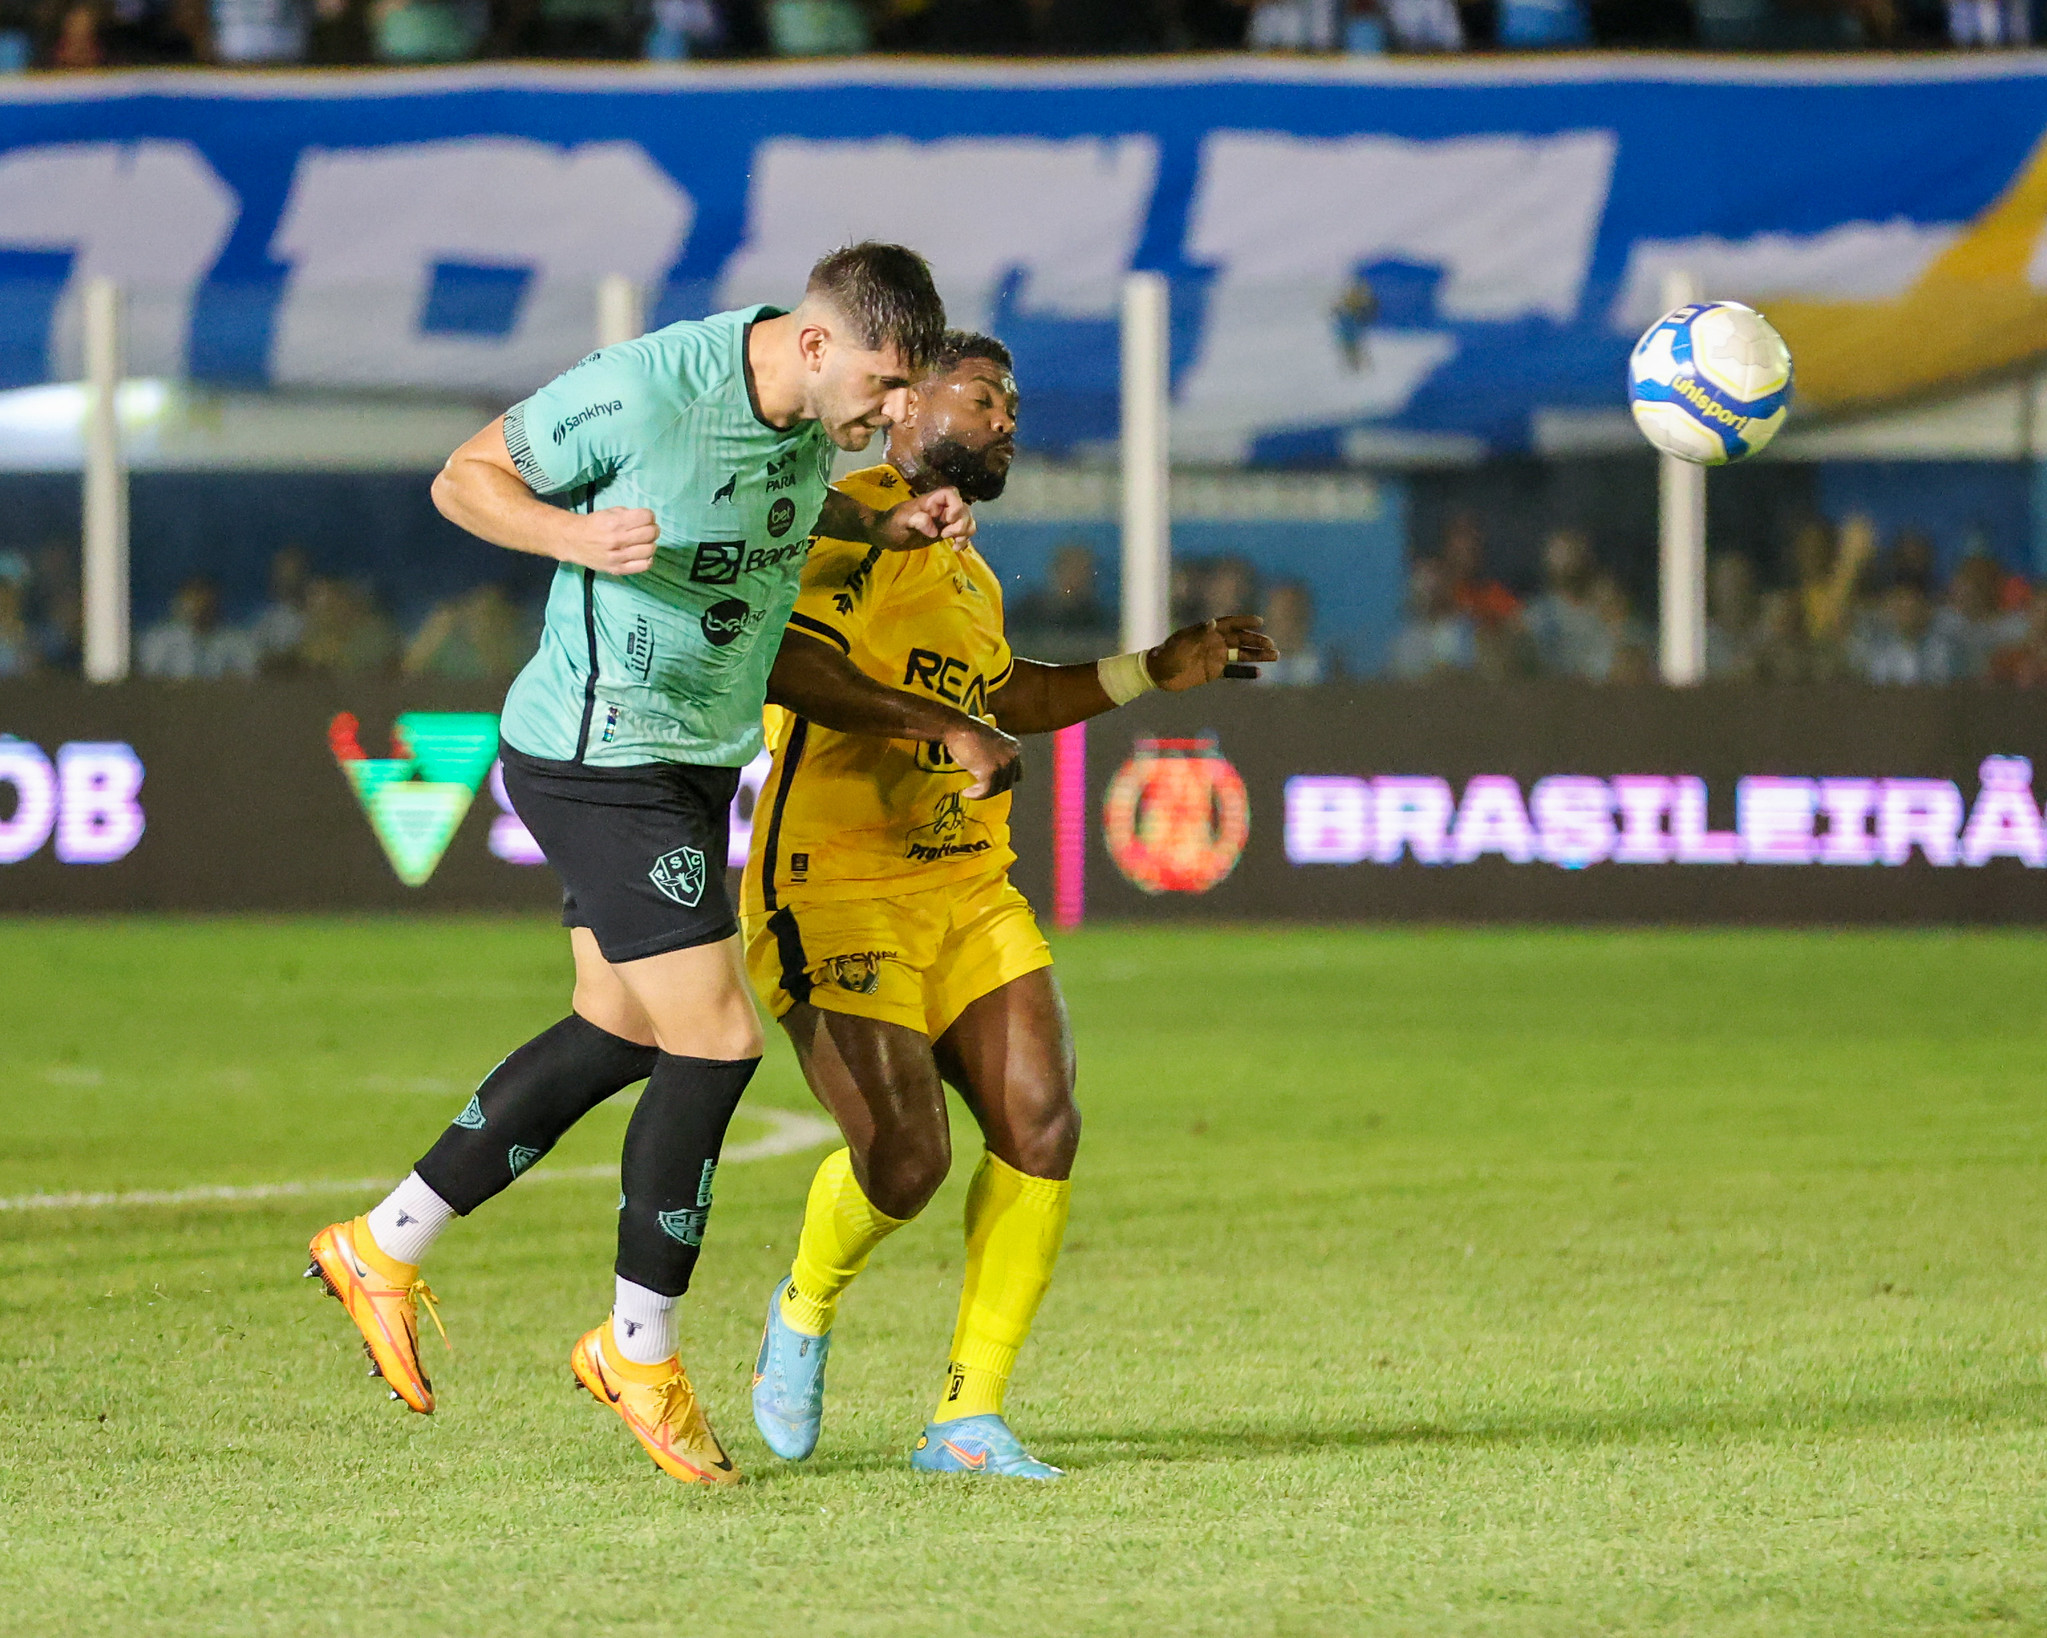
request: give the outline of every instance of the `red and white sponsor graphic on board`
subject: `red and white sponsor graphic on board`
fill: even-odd
[[[1193,739],[1140,739],[1109,784],[1103,811],[1105,841],[1111,857],[1124,877],[1147,894],[1207,892],[1229,876],[1240,858],[1249,835],[1249,801],[1242,779],[1212,736]]]

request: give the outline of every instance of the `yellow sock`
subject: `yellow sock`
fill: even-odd
[[[1029,1176],[986,1153],[970,1185],[966,1210],[967,1261],[957,1326],[935,1421],[1002,1412],[1007,1381],[1048,1287],[1061,1245],[1069,1208],[1070,1182]]]
[[[811,1186],[789,1285],[782,1297],[782,1317],[793,1328],[804,1335],[821,1336],[831,1329],[840,1295],[865,1266],[875,1246],[904,1223],[877,1210],[865,1196],[853,1174],[849,1149],[840,1148],[820,1163]]]

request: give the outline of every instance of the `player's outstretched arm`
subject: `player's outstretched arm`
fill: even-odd
[[[977,781],[965,794],[971,800],[997,794],[1013,785],[1022,774],[1021,747],[1009,734],[940,701],[880,684],[827,644],[792,630],[786,633],[769,678],[767,700],[834,731],[942,744],[957,764]]]
[[[1256,665],[1276,661],[1280,656],[1257,616],[1233,615],[1182,628],[1151,650],[1081,665],[1055,666],[1017,659],[1010,679],[989,703],[1001,727],[1014,734],[1050,732],[1103,713],[1153,688],[1170,692],[1184,691],[1229,675],[1256,677]]]
[[[955,489],[948,487],[913,497],[888,510],[876,511],[835,488],[828,491],[815,533],[829,539],[861,541],[886,550],[912,550],[930,545],[935,539],[969,540],[977,529],[971,509]]]
[[[571,513],[542,501],[522,478],[507,447],[502,416],[457,449],[434,480],[431,493],[436,508],[453,523],[484,540],[517,551],[547,557],[612,574],[629,575],[644,571],[652,562],[659,533],[651,510],[615,507],[588,513]]]

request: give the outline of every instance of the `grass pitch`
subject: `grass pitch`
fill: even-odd
[[[1072,1477],[1048,1488],[928,1480],[904,1466],[936,1385],[956,1299],[963,1164],[924,1220],[887,1243],[843,1310],[823,1446],[802,1468],[776,1464],[752,1432],[745,1396],[764,1295],[787,1261],[814,1153],[728,1168],[685,1328],[686,1358],[750,1483],[708,1494],[662,1480],[614,1421],[569,1387],[568,1346],[607,1304],[613,1192],[603,1181],[521,1186],[446,1236],[431,1271],[459,1351],[435,1363],[442,1413],[421,1419],[384,1400],[339,1312],[298,1279],[308,1234],[363,1196],[0,1214],[0,1630],[11,1633],[1113,1634],[1756,1634],[2047,1631],[2042,1202],[2047,941],[2023,935],[1093,931],[1058,946],[1081,1046],[1087,1127],[1067,1253],[1011,1399],[1016,1425]],[[397,1175],[502,1053],[563,1011],[567,972],[560,932],[534,921],[0,922],[0,1196]],[[585,1166],[614,1157],[625,1116],[608,1105],[546,1163]],[[751,1098],[810,1107],[779,1046]]]

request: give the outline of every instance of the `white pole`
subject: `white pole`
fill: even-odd
[[[642,293],[634,281],[621,274],[610,274],[600,278],[596,299],[597,345],[603,347],[638,338],[644,331]]]
[[[94,277],[83,291],[83,347],[87,382],[82,505],[83,530],[82,563],[84,667],[87,680],[112,683],[126,678],[130,668],[130,585],[128,481],[118,419],[118,390],[122,374],[123,305],[121,288],[109,278]]]
[[[1169,635],[1170,528],[1169,403],[1169,337],[1170,287],[1164,274],[1133,271],[1123,282],[1121,337],[1122,568],[1121,640],[1124,651],[1150,649]]]
[[[1660,455],[1660,580],[1661,626],[1660,667],[1663,681],[1670,686],[1693,686],[1705,679],[1706,663],[1706,468],[1668,454]],[[1666,311],[1700,299],[1700,285],[1690,272],[1674,271],[1664,277],[1662,295]]]

